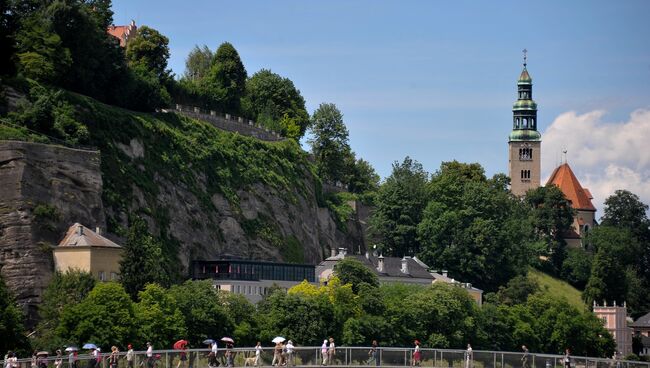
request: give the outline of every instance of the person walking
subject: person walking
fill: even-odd
[[[134,368],[134,353],[133,349],[132,344],[128,344],[127,347],[127,352],[125,356],[125,358],[127,362],[127,368]]]
[[[254,366],[259,367],[261,362],[261,358],[262,348],[261,343],[262,342],[258,341],[255,348],[255,357]]]
[[[78,353],[76,350],[72,350],[68,356],[68,362],[69,368],[77,368]]]
[[[322,363],[323,366],[327,365],[328,354],[328,342],[325,338],[321,347]]]
[[[365,363],[368,365],[375,364],[375,366],[379,366],[378,345],[377,341],[373,339],[370,350],[368,352],[369,360]]]
[[[210,351],[208,354],[208,366],[209,368],[213,368],[218,366],[217,355],[217,346],[216,342],[214,342],[210,344]]]
[[[568,348],[565,349],[565,354],[563,358],[564,367],[567,368],[571,368],[571,362],[570,349]]]
[[[37,360],[38,362],[37,352],[35,349],[31,358],[30,365],[31,368],[38,368]]]
[[[18,363],[17,358],[14,352],[10,351],[9,351],[5,360],[5,368],[16,368],[18,367]]]
[[[184,351],[187,350],[187,344],[184,344],[180,350],[181,350],[179,354],[179,361],[176,367],[176,368],[180,368],[181,367],[185,368],[187,359],[187,353]]]
[[[415,346],[412,355],[412,366],[419,366],[421,363],[421,359],[420,344],[419,340],[415,340],[414,343]]]
[[[153,357],[153,347],[150,341],[146,343],[147,347],[146,353],[147,367],[149,368],[153,368],[155,363]]]
[[[111,348],[111,352],[108,358],[110,368],[117,368],[118,365],[119,353],[117,346],[112,346]]]
[[[63,360],[63,358],[61,350],[56,350],[56,356],[54,364],[55,368],[62,368]]]
[[[273,366],[277,366],[281,365],[282,361],[282,348],[283,350],[282,344],[279,342],[275,344],[274,351],[274,356],[271,365]]]
[[[328,363],[329,365],[333,364],[335,357],[336,353],[336,349],[333,337],[330,337],[329,340],[329,344],[327,353],[328,357]]]
[[[293,364],[293,360],[292,360],[295,347],[294,347],[293,343],[290,339],[285,346],[285,350],[286,354],[285,364],[286,366],[290,366]]]
[[[472,368],[473,364],[473,350],[470,344],[468,344],[467,347],[465,354],[466,361],[465,368]]]
[[[522,368],[529,368],[529,352],[528,348],[524,345],[522,345],[523,355],[521,359],[522,364]]]

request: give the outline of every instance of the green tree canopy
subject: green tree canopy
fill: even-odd
[[[15,351],[24,354],[29,351],[30,345],[25,333],[24,320],[24,314],[2,278],[0,275],[0,352]]]
[[[402,163],[394,162],[391,174],[380,187],[375,199],[376,206],[369,223],[369,230],[372,236],[377,238],[382,251],[387,255],[396,256],[411,256],[420,251],[420,244],[417,238],[417,227],[421,220],[423,210],[426,206],[427,198],[426,188],[429,176],[420,163],[407,156]]]
[[[132,301],[121,284],[114,282],[98,283],[81,303],[64,308],[56,332],[59,339],[78,346],[87,342],[91,342],[106,349],[115,344],[124,345],[135,338],[135,317]]]
[[[139,291],[143,290],[147,283],[157,283],[164,286],[169,285],[170,279],[165,270],[164,261],[160,242],[152,237],[148,231],[148,227],[145,221],[138,217],[134,217],[131,222],[126,243],[123,249],[122,259],[120,262],[120,280],[125,289],[133,299],[136,299]]]
[[[210,69],[214,55],[212,51],[204,44],[202,47],[196,46],[191,50],[186,59],[185,65],[186,67],[183,76],[184,79],[195,81],[199,81],[206,77]]]
[[[486,290],[495,290],[516,275],[526,272],[530,260],[529,242],[531,230],[526,220],[527,214],[525,207],[505,190],[500,183],[485,179],[479,166],[452,163],[443,165],[440,171],[435,174],[429,187],[431,198],[424,212],[423,219],[418,228],[418,234],[422,249],[420,256],[427,264],[448,269],[455,278],[471,282]]]
[[[169,72],[167,69],[167,61],[170,55],[168,45],[169,39],[156,30],[147,26],[142,26],[137,29],[136,36],[128,42],[126,50],[126,58],[130,65],[141,65],[146,67],[146,69],[151,71],[161,80],[168,78]]]
[[[156,284],[147,284],[143,290],[139,292],[139,302],[134,305],[134,313],[137,327],[137,336],[139,341],[150,341],[153,345],[159,349],[172,348],[172,344],[179,339],[185,338],[187,332],[184,318],[175,300],[166,289]]]
[[[246,94],[242,101],[243,111],[250,117],[272,129],[280,129],[284,136],[297,140],[303,137],[310,122],[308,113],[305,107],[305,101],[299,91],[291,80],[283,77],[267,69],[262,69],[249,78],[246,83]]]
[[[348,189],[350,192],[360,194],[370,192],[374,192],[378,190],[380,181],[380,177],[370,163],[361,158],[355,160],[354,156],[350,154],[350,158],[354,161],[350,165],[350,170],[349,177],[345,180],[348,184]]]
[[[215,54],[207,77],[203,81],[204,83],[225,112],[236,114],[240,112],[241,103],[241,99],[244,95],[246,85],[247,73],[238,53],[232,44],[225,42],[220,45]]]
[[[348,131],[343,121],[343,115],[333,103],[322,103],[312,116],[311,131],[312,137],[309,141],[312,151],[312,153],[315,157],[317,170],[320,177],[324,180],[331,182],[342,182],[346,180],[347,174],[346,158],[352,153],[349,144]]]
[[[374,287],[379,287],[379,280],[376,274],[371,271],[358,260],[351,258],[345,258],[336,263],[334,267],[334,272],[343,284],[351,284],[354,292],[358,293],[362,282]]]

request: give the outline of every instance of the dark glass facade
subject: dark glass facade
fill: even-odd
[[[192,261],[192,275],[193,279],[211,279],[234,280],[243,280],[254,281],[263,280],[292,281],[301,282],[306,279],[309,282],[315,282],[315,266],[311,265],[295,264],[278,263],[258,261],[238,260],[216,260],[212,261]]]

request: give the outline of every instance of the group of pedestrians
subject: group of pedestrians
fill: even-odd
[[[336,355],[336,346],[333,337],[330,337],[329,340],[324,339],[323,343],[321,347],[322,363],[323,366],[330,365],[333,363]]]

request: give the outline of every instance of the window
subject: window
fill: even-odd
[[[118,277],[117,273],[113,272],[112,273],[111,271],[110,276],[111,281],[114,281],[118,279]]]
[[[99,271],[98,274],[98,279],[101,281],[107,281],[106,278],[105,272],[103,271]]]
[[[247,290],[247,294],[250,295],[252,294],[251,289],[251,285],[248,285]]]
[[[238,293],[236,294],[240,293],[240,285],[236,285],[235,288],[235,293]]]

